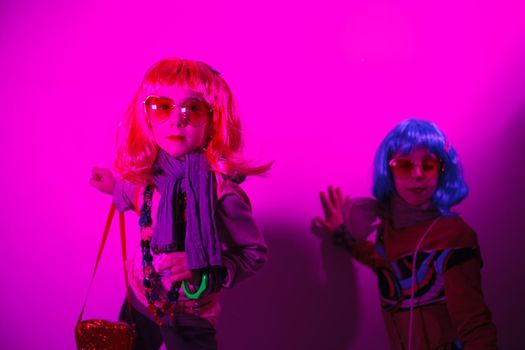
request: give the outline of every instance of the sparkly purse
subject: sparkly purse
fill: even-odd
[[[115,211],[114,205],[112,204],[107,220],[101,244],[89,286],[88,291],[75,328],[75,337],[77,349],[82,350],[132,350],[136,335],[134,326],[124,322],[118,322],[96,319],[86,320],[82,321],[82,317],[101,256],[109,231]],[[125,230],[124,215],[121,211],[119,215],[123,262],[128,306],[131,316],[131,309],[128,278],[126,264],[126,253]]]

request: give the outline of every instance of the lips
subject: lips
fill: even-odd
[[[184,136],[176,135],[171,135],[173,136],[168,136],[167,139],[174,141],[182,141],[186,138]]]
[[[410,192],[418,194],[424,192],[425,190],[425,188],[423,187],[418,187],[416,188],[408,188],[407,190]]]

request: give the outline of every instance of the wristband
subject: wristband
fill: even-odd
[[[201,283],[198,290],[194,293],[191,293],[190,289],[187,282],[182,280],[182,284],[184,292],[189,299],[198,299],[203,294],[206,289],[208,280],[208,273],[204,273],[202,276]]]

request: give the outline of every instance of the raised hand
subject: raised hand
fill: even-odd
[[[318,216],[314,219],[314,223],[322,230],[330,234],[336,231],[344,222],[343,207],[348,205],[350,200],[349,196],[343,197],[342,191],[339,187],[335,188],[333,186],[329,186],[327,192],[320,192],[320,199],[324,214],[324,218]]]
[[[116,180],[110,169],[98,167],[93,167],[91,176],[90,180],[90,184],[101,192],[112,195]]]

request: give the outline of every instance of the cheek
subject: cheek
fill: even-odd
[[[152,126],[151,124],[150,126],[150,130],[155,140],[158,140],[162,134],[163,131],[161,126],[157,125]]]
[[[211,127],[209,124],[207,124],[199,129],[199,137],[200,139],[203,143],[207,141],[210,137],[212,132]]]
[[[393,177],[394,189],[395,189],[397,193],[399,193],[399,189],[402,189],[403,187],[403,180],[398,178],[394,176]]]
[[[203,146],[206,139],[207,131],[206,127],[202,127],[200,128],[195,128],[188,132],[188,136],[191,138],[191,142],[192,146],[197,147]]]
[[[436,191],[438,182],[438,178],[437,177],[434,179],[429,181],[429,186],[428,184],[429,189],[432,193],[432,194]]]
[[[200,137],[203,142],[208,138],[208,133],[209,135],[208,129],[209,128],[205,127],[201,130],[200,135]]]

